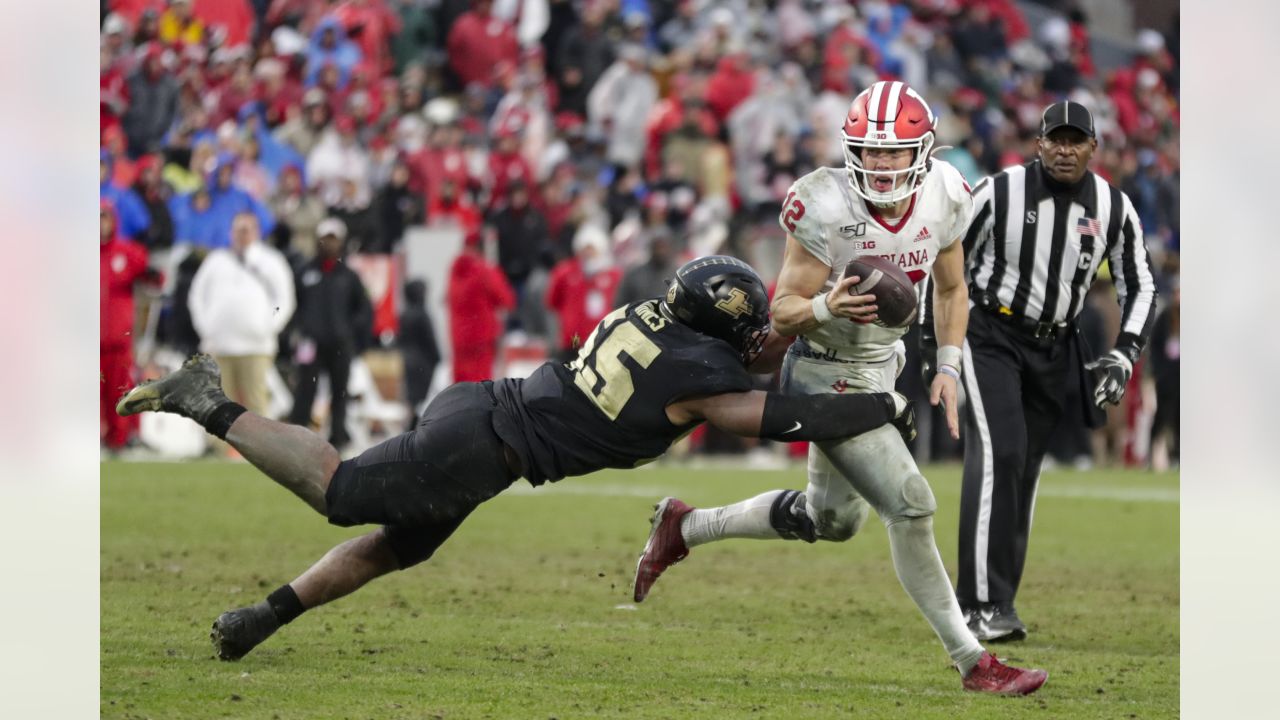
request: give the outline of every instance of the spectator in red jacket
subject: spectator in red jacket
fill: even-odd
[[[564,361],[570,360],[603,317],[612,309],[616,290],[621,278],[621,270],[611,263],[608,246],[608,237],[604,231],[592,225],[583,225],[574,237],[574,256],[562,261],[552,268],[546,295],[546,303],[558,316],[560,327],[557,357]]]
[[[396,35],[401,31],[402,23],[399,15],[389,7],[386,0],[350,0],[335,7],[334,14],[346,29],[349,35],[360,48],[366,61],[377,73],[383,73],[392,69],[393,65],[390,53],[389,38]]]
[[[220,46],[229,48],[247,44],[250,40],[254,24],[256,18],[248,0],[196,0],[194,13],[202,22],[206,29],[206,38],[211,31],[224,37]]]
[[[476,231],[466,235],[463,252],[456,258],[450,270],[446,294],[453,358],[454,382],[478,381],[492,378],[498,343],[502,330],[501,312],[513,309],[515,305],[515,294],[500,268],[485,260],[481,234]]]
[[[755,84],[754,75],[755,69],[747,52],[739,52],[720,58],[715,71],[707,82],[706,93],[707,105],[719,123],[723,123],[737,106],[752,94]]]
[[[119,236],[114,208],[109,201],[101,200],[100,206],[100,412],[105,431],[104,443],[109,450],[119,450],[125,446],[137,428],[137,415],[127,419],[116,414],[114,408],[120,396],[132,386],[134,305],[133,296],[135,284],[147,273],[147,252],[145,247]]]
[[[129,101],[128,88],[125,75],[120,66],[112,62],[108,47],[104,44],[100,50],[100,129],[101,137],[105,138],[108,130],[121,128],[121,120],[127,109]]]
[[[482,220],[480,211],[465,192],[463,192],[452,178],[445,178],[442,184],[439,196],[433,198],[429,196],[427,207],[427,225],[454,224],[460,227],[466,237],[479,232]]]
[[[472,83],[477,83],[492,89],[495,80],[494,69],[504,62],[511,67],[519,63],[519,47],[513,28],[506,22],[491,15],[491,0],[475,0],[471,10],[458,17],[449,31],[446,44],[449,66],[464,87]]]
[[[522,185],[531,191],[531,201],[535,204],[541,203],[536,191],[536,182],[533,169],[520,151],[520,128],[509,125],[498,130],[494,149],[489,156],[489,173],[490,193],[488,209],[492,212],[507,202],[511,186]]]
[[[465,151],[462,146],[463,134],[461,127],[452,120],[430,129],[427,145],[408,157],[411,173],[411,186],[423,191],[426,204],[431,205],[440,201],[447,181],[451,181],[455,190],[464,189],[471,183]]]

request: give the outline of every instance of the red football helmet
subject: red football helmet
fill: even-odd
[[[934,146],[936,120],[929,106],[918,93],[903,82],[880,81],[870,86],[853,100],[841,133],[845,161],[851,187],[861,197],[878,206],[890,206],[913,195],[921,186],[930,164],[930,152]],[[911,148],[914,152],[912,164],[904,170],[869,173],[862,165],[862,150],[869,147],[888,148]],[[888,192],[873,190],[868,174],[893,176],[894,185]],[[900,185],[897,181],[901,177],[905,180]]]

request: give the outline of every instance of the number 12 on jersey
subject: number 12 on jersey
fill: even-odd
[[[805,208],[802,202],[797,198],[795,198],[795,191],[791,191],[787,196],[783,204],[784,211],[783,218],[783,223],[787,230],[794,233],[796,229],[796,223],[804,216]]]
[[[626,308],[619,308],[606,316],[592,333],[580,350],[577,358],[567,366],[575,374],[575,385],[611,420],[616,420],[635,390],[630,370],[622,361],[623,352],[642,368],[647,368],[662,350],[636,326],[625,319]]]

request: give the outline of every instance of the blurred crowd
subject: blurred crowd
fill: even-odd
[[[938,117],[939,153],[971,181],[1031,157],[1044,105],[1066,97],[1092,108],[1100,139],[1092,169],[1129,193],[1141,216],[1172,334],[1152,348],[1147,393],[1133,392],[1099,458],[1146,459],[1152,418],[1176,431],[1177,323],[1179,223],[1179,69],[1176,25],[1139,31],[1121,63],[1095,62],[1089,18],[1076,2],[1053,2],[1035,26],[1014,0],[109,0],[103,1],[100,70],[104,407],[155,346],[244,359],[253,403],[266,404],[269,380],[257,381],[258,366],[276,370],[294,400],[287,417],[302,424],[318,422],[310,407],[320,375],[342,388],[347,367],[371,350],[399,351],[405,383],[393,399],[420,410],[436,367],[452,367],[445,381],[491,377],[513,337],[567,358],[609,308],[659,293],[682,258],[716,252],[739,255],[769,278],[780,264],[782,241],[775,214],[790,183],[817,166],[842,164],[838,133],[852,96],[876,79],[901,78],[923,93]],[[441,308],[423,307],[430,295],[419,278],[395,277],[392,289],[372,288],[346,267],[351,257],[403,256],[415,227],[455,229],[461,250],[452,254]],[[1115,306],[1102,282],[1086,319],[1114,338]],[[124,447],[138,431],[103,414],[107,446]],[[945,458],[958,449],[925,433],[919,452]],[[1061,451],[1066,462],[1094,453],[1087,438]],[[328,421],[334,442],[349,442],[341,415]],[[1163,372],[1164,414],[1150,412]],[[390,292],[392,312],[380,320],[380,296]]]

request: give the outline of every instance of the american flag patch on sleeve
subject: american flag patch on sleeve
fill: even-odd
[[[1102,233],[1101,224],[1099,220],[1095,218],[1082,217],[1078,220],[1076,229],[1079,234],[1095,237],[1101,237]]]

